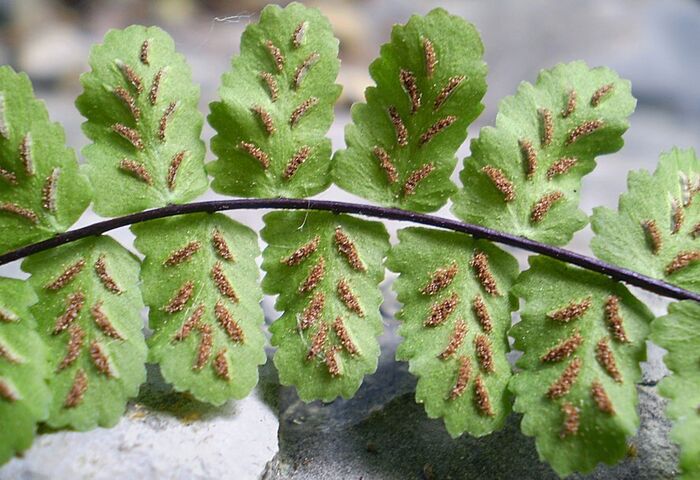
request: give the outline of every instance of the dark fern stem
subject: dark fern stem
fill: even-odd
[[[485,239],[543,255],[593,271],[606,275],[615,280],[627,283],[659,295],[680,300],[693,300],[700,303],[700,294],[689,291],[663,281],[580,254],[561,248],[552,246],[525,238],[481,226],[435,216],[398,209],[336,201],[278,198],[265,199],[237,199],[200,202],[162,207],[120,217],[104,221],[57,235],[49,239],[26,246],[4,254],[0,256],[0,266],[42,251],[43,251],[87,237],[101,234],[114,229],[154,219],[200,212],[214,212],[230,210],[280,209],[285,210],[317,210],[360,215],[404,222],[413,223],[469,234],[476,238]]]

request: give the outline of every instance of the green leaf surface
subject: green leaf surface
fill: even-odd
[[[28,307],[37,301],[35,294],[25,281],[0,277],[0,466],[16,454],[27,450],[32,444],[36,431],[37,422],[47,420],[50,393],[45,382],[47,372],[45,347],[36,331],[36,323]]]
[[[333,120],[333,108],[342,88],[335,83],[339,68],[338,41],[333,35],[331,25],[318,9],[306,7],[298,3],[292,3],[284,8],[270,4],[262,10],[259,22],[248,25],[242,36],[240,54],[232,59],[232,70],[223,75],[219,92],[221,100],[210,105],[211,111],[208,120],[217,133],[212,140],[211,148],[219,159],[207,166],[213,178],[212,188],[222,194],[250,197],[307,197],[325,190],[331,183],[330,174],[331,142],[325,136]]]
[[[103,44],[92,47],[89,62],[92,70],[80,76],[84,91],[75,104],[87,121],[83,125],[83,131],[93,142],[81,151],[88,161],[87,172],[95,189],[94,210],[102,216],[116,216],[171,204],[184,203],[195,198],[207,189],[208,181],[203,164],[205,147],[200,137],[204,118],[198,110],[200,91],[192,82],[190,69],[182,55],[176,52],[172,38],[160,28],[134,25],[124,30],[109,30]]]
[[[511,378],[510,389],[516,396],[514,410],[524,414],[521,425],[524,434],[535,437],[540,458],[547,461],[559,475],[563,476],[576,472],[590,472],[600,461],[612,465],[627,454],[626,440],[634,434],[639,425],[636,384],[641,376],[639,364],[646,357],[645,342],[653,314],[623,286],[602,275],[564,264],[550,258],[530,257],[530,269],[522,273],[513,292],[527,302],[521,312],[521,321],[512,328],[510,333],[515,339],[514,349],[525,352],[515,365],[523,370]]]
[[[667,315],[656,319],[652,325],[652,341],[669,351],[664,358],[664,362],[673,374],[663,380],[658,387],[660,393],[671,401],[666,409],[667,416],[675,422],[671,434],[672,440],[681,446],[680,466],[683,473],[680,478],[684,480],[700,480],[700,327],[700,304],[689,300],[671,304]]]
[[[91,189],[87,178],[80,174],[74,151],[66,146],[63,128],[59,124],[50,122],[44,103],[35,98],[30,79],[23,73],[15,73],[10,66],[0,66],[0,253],[51,237],[55,234],[67,230],[82,214],[90,202]]]
[[[199,400],[219,405],[231,398],[244,398],[258,382],[258,366],[265,363],[264,338],[261,328],[263,316],[260,304],[262,292],[258,284],[259,272],[255,259],[259,256],[257,235],[254,231],[222,214],[208,214],[202,213],[151,221],[133,226],[136,248],[145,255],[141,276],[145,303],[150,307],[150,327],[155,332],[149,340],[149,360],[158,364],[164,378],[179,391],[188,391]]]
[[[607,68],[589,68],[584,62],[573,62],[542,71],[535,85],[523,82],[515,95],[501,101],[495,127],[485,127],[471,144],[471,156],[465,159],[460,177],[464,186],[453,198],[453,213],[465,221],[516,234],[535,240],[556,245],[565,245],[576,232],[587,224],[587,215],[578,208],[582,177],[594,169],[596,156],[617,151],[623,146],[622,135],[628,127],[627,117],[633,112],[636,102],[631,93],[630,83]]]
[[[272,344],[278,347],[274,358],[281,384],[295,386],[301,399],[307,401],[318,399],[328,402],[339,396],[350,399],[361,385],[364,375],[373,373],[376,369],[380,351],[377,338],[383,331],[382,317],[379,310],[383,297],[378,285],[384,278],[383,260],[389,248],[388,234],[383,224],[325,212],[299,212],[273,212],[264,216],[265,226],[260,235],[268,244],[263,256],[263,268],[267,273],[263,281],[263,290],[270,295],[279,294],[275,309],[284,313],[271,326]]]
[[[31,274],[29,281],[38,295],[38,302],[31,309],[38,322],[38,331],[48,348],[49,387],[53,395],[47,424],[54,428],[69,427],[82,432],[98,426],[109,427],[116,424],[125,410],[127,400],[137,395],[140,386],[146,379],[145,365],[146,353],[141,314],[143,304],[138,286],[139,260],[109,236],[87,238],[31,256],[23,262],[22,269]]]
[[[486,66],[483,60],[483,45],[475,27],[459,17],[450,15],[444,9],[436,9],[424,16],[412,16],[406,25],[395,25],[392,31],[391,42],[382,46],[379,58],[370,65],[370,73],[376,84],[365,91],[366,103],[355,104],[352,109],[352,124],[347,126],[345,135],[348,148],[335,154],[334,181],[344,190],[383,205],[425,212],[438,210],[457,189],[450,179],[457,161],[455,154],[467,135],[467,127],[483,110],[482,98],[486,91]]]
[[[617,212],[602,206],[593,210],[592,227],[596,235],[591,242],[591,247],[596,256],[604,260],[649,276],[673,283],[684,288],[700,292],[700,161],[693,150],[674,149],[661,155],[657,169],[653,174],[643,170],[630,172],[628,176],[628,192],[621,195]]]
[[[420,228],[407,228],[399,232],[400,243],[392,249],[387,260],[387,268],[400,274],[393,286],[403,307],[396,317],[403,322],[399,332],[406,340],[397,349],[397,359],[409,361],[409,370],[419,378],[416,393],[416,401],[424,404],[430,418],[443,417],[449,433],[454,437],[466,432],[474,436],[482,436],[502,427],[511,407],[507,385],[512,371],[506,355],[509,350],[507,332],[511,325],[511,311],[517,308],[517,300],[509,294],[519,270],[516,259],[487,241],[474,239],[467,235]]]

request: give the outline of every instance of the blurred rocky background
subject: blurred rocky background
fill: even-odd
[[[393,295],[385,281],[387,333],[382,337],[383,351],[379,372],[367,380],[354,400],[304,405],[291,389],[279,388],[270,362],[261,371],[261,385],[250,398],[214,409],[171,391],[154,369],[149,369],[149,380],[117,428],[86,433],[44,432],[29,452],[0,469],[0,479],[204,478],[405,479],[504,479],[556,478],[549,468],[538,461],[533,441],[519,433],[517,416],[512,416],[506,429],[485,439],[450,439],[440,421],[430,420],[413,400],[414,382],[403,365],[392,360],[396,343]],[[580,58],[592,65],[607,65],[631,80],[638,103],[622,152],[599,158],[599,168],[584,181],[582,204],[586,212],[598,205],[615,206],[629,169],[653,169],[659,153],[674,146],[700,148],[700,2],[696,0],[471,0],[431,1],[311,0],[304,3],[319,7],[330,19],[341,42],[342,67],[339,81],[345,88],[330,135],[336,148],[343,147],[343,128],[349,121],[349,105],[362,99],[364,88],[371,83],[366,67],[388,39],[391,25],[440,5],[474,23],[482,33],[489,70],[486,109],[469,133],[473,137],[481,126],[492,124],[500,98],[513,93],[521,80],[534,81],[540,69]],[[78,151],[88,142],[79,129],[82,119],[72,104],[80,92],[79,75],[86,70],[90,45],[100,42],[106,30],[136,23],[158,25],[168,31],[191,64],[195,81],[202,86],[201,111],[216,98],[220,75],[229,68],[230,56],[238,52],[240,34],[267,2],[255,0],[0,0],[0,62],[29,73],[39,97],[45,99],[52,118],[65,124],[68,143]],[[617,468],[599,467],[590,478],[673,479],[678,451],[667,439],[668,425],[663,416],[664,403],[655,393],[654,385],[665,373],[660,350],[652,347],[640,390],[641,432],[630,444],[630,457]],[[260,213],[237,212],[231,215],[254,228],[260,228]],[[588,254],[589,228],[577,234],[571,248]],[[659,314],[666,308],[664,300],[637,292]],[[16,264],[0,267],[0,275],[23,276]],[[334,187],[320,196],[324,198],[352,199]],[[128,246],[133,238],[126,228],[113,233]],[[263,303],[270,321],[276,316],[269,298]],[[79,224],[93,223],[98,217],[88,212]],[[205,125],[204,136],[207,141],[213,132]],[[468,154],[468,141],[460,153],[460,159]]]

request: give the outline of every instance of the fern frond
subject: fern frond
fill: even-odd
[[[582,62],[573,62],[542,71],[534,85],[522,83],[515,95],[502,101],[495,126],[482,129],[478,138],[471,142],[471,156],[465,159],[460,177],[464,186],[454,197],[452,211],[462,220],[513,233],[534,240],[557,245],[566,244],[576,231],[587,225],[587,216],[578,207],[581,178],[593,170],[596,156],[617,151],[623,146],[622,135],[628,127],[627,117],[633,112],[636,102],[630,91],[630,83],[606,68],[589,68]]]
[[[321,192],[330,186],[331,141],[325,136],[333,120],[333,107],[342,89],[334,83],[339,70],[338,41],[333,35],[331,25],[318,9],[306,7],[298,3],[292,3],[284,8],[269,4],[261,13],[259,22],[248,26],[242,36],[240,56],[232,59],[233,70],[222,76],[221,100],[210,105],[211,111],[208,120],[217,133],[210,146],[219,159],[208,166],[209,173],[214,177],[212,188],[219,193],[250,197],[305,197]]]
[[[150,310],[150,326],[155,333],[149,340],[149,360],[159,364],[163,377],[179,391],[188,391],[199,400],[219,405],[231,398],[244,398],[258,382],[258,366],[265,363],[264,338],[261,328],[263,317],[260,305],[262,293],[258,283],[259,271],[255,261],[259,253],[256,233],[222,214],[192,214],[134,225],[132,229],[136,237],[135,246],[145,257],[141,274],[144,299]]]
[[[466,138],[468,125],[484,110],[481,100],[486,91],[486,66],[483,60],[483,46],[476,28],[459,17],[450,15],[444,9],[435,9],[423,17],[415,15],[404,25],[394,26],[390,42],[381,47],[380,57],[371,64],[370,73],[377,85],[366,90],[366,103],[357,104],[352,107],[353,124],[346,127],[347,150],[338,151],[334,158],[334,182],[344,190],[383,205],[424,212],[436,210],[445,204],[448,198],[457,189],[449,179],[456,165],[456,151]]]
[[[30,80],[25,73],[15,73],[10,66],[0,66],[0,253],[51,237],[55,234],[67,230],[80,216],[88,206],[91,196],[91,189],[87,178],[80,174],[74,151],[66,146],[63,128],[59,124],[50,122],[44,103],[35,98]]]
[[[95,189],[94,209],[100,215],[115,216],[194,199],[208,188],[208,181],[203,165],[205,146],[200,138],[203,118],[198,109],[199,87],[192,84],[190,69],[183,56],[176,52],[172,38],[160,28],[134,25],[124,30],[111,30],[106,35],[103,44],[94,46],[90,54],[91,71],[80,76],[84,91],[75,104],[87,121],[83,125],[83,132],[94,142],[82,150],[88,162],[86,170]]]
[[[486,241],[474,239],[466,235],[419,228],[407,228],[399,232],[400,243],[392,249],[387,260],[387,267],[400,275],[394,286],[403,307],[397,316],[403,323],[399,332],[406,340],[397,349],[397,359],[409,361],[410,371],[419,377],[415,400],[424,404],[430,418],[443,417],[449,433],[454,437],[466,432],[475,436],[485,435],[501,427],[510,411],[510,397],[507,388],[511,370],[506,354],[509,350],[507,332],[511,324],[511,311],[517,307],[517,300],[509,294],[518,272],[517,262],[513,257]]]
[[[278,347],[274,359],[282,385],[294,385],[303,401],[318,399],[328,402],[339,396],[349,398],[357,391],[365,375],[375,372],[380,351],[377,338],[384,329],[379,308],[383,298],[378,286],[384,277],[383,259],[389,248],[388,235],[383,224],[331,213],[301,212],[275,212],[264,215],[265,226],[260,235],[268,244],[263,256],[263,268],[267,273],[263,281],[263,288],[266,293],[279,296],[275,307],[284,314],[271,325],[272,344]]]
[[[576,471],[584,473],[590,471],[600,462],[611,464],[623,458],[627,451],[626,441],[638,428],[636,384],[641,376],[639,362],[645,359],[645,342],[649,329],[648,324],[653,318],[652,313],[622,285],[604,276],[567,265],[546,257],[530,257],[530,269],[521,274],[513,291],[526,302],[521,314],[522,320],[512,328],[510,333],[515,339],[514,348],[525,352],[515,365],[523,370],[511,378],[510,389],[516,396],[514,410],[524,414],[521,425],[523,433],[535,437],[540,458],[547,461],[562,477]]]
[[[103,236],[89,238],[31,256],[23,262],[22,269],[31,274],[29,281],[38,295],[38,302],[31,309],[39,324],[38,331],[48,349],[49,387],[53,395],[47,424],[54,428],[70,427],[81,431],[100,426],[113,426],[118,422],[125,409],[126,401],[137,394],[140,386],[146,379],[145,365],[146,353],[141,313],[143,305],[138,287],[139,260],[111,238]]]
[[[36,430],[36,423],[47,419],[50,394],[45,382],[47,374],[46,361],[46,348],[36,332],[36,323],[28,307],[37,301],[35,294],[26,282],[14,279],[0,278],[0,466],[17,453],[21,453],[31,446]]]

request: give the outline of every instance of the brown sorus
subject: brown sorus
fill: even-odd
[[[373,153],[379,161],[380,166],[385,172],[390,183],[394,183],[398,181],[398,174],[396,168],[393,163],[388,153],[382,147],[376,146],[373,149]]]
[[[320,242],[320,237],[316,235],[313,239],[301,246],[290,255],[282,259],[281,262],[289,266],[295,266],[301,263],[316,251],[318,247]]]
[[[493,359],[493,354],[490,340],[484,334],[478,334],[475,339],[475,347],[476,355],[483,370],[488,373],[493,373],[495,370],[495,365]]]
[[[389,106],[388,111],[391,121],[394,126],[396,134],[397,142],[399,146],[403,147],[407,146],[408,142],[408,132],[397,110],[394,106]]]
[[[606,84],[597,89],[593,94],[590,102],[592,107],[597,107],[600,103],[606,96],[609,93],[613,90],[614,86],[613,84]]]
[[[415,114],[421,106],[421,94],[419,90],[415,76],[412,72],[402,69],[401,68],[399,77],[401,85],[408,95],[411,102],[411,113]]]
[[[471,372],[471,363],[468,357],[463,355],[458,358],[459,367],[455,384],[452,388],[450,392],[450,399],[454,400],[463,394],[467,386]]]
[[[303,21],[296,27],[292,35],[292,46],[295,48],[299,48],[302,44],[306,30],[307,26],[307,22]]]
[[[67,299],[67,305],[64,313],[57,318],[54,326],[53,333],[55,335],[67,329],[78,317],[84,305],[85,300],[85,296],[82,292],[78,291],[69,295]]]
[[[190,259],[193,255],[199,251],[201,247],[201,243],[198,241],[191,241],[183,247],[179,249],[173,251],[164,262],[164,265],[169,266],[175,266],[180,264]]]
[[[580,424],[579,409],[569,402],[567,402],[562,405],[561,410],[564,416],[562,429],[560,433],[560,438],[565,438],[569,436],[576,435],[579,429]]]
[[[19,358],[14,354],[10,351],[11,350],[0,341],[0,359],[3,359],[10,363],[14,364],[18,364],[23,363],[20,358]]]
[[[118,62],[117,64],[126,80],[132,85],[138,94],[142,93],[143,89],[143,85],[141,77],[135,72],[131,66],[122,62]]]
[[[9,402],[14,402],[19,400],[19,394],[15,390],[15,389],[11,387],[9,383],[7,383],[4,379],[0,378],[0,398],[1,398]]]
[[[231,251],[229,246],[224,236],[220,230],[215,228],[212,232],[212,244],[219,257],[227,261],[235,261],[234,255]]]
[[[282,176],[286,179],[289,179],[293,177],[302,164],[308,159],[311,154],[311,148],[305,145],[304,145],[295,153],[286,166]]]
[[[121,289],[113,278],[109,273],[107,269],[106,260],[105,254],[100,254],[97,260],[94,265],[95,271],[103,286],[109,291],[113,293],[118,295],[122,293]]]
[[[463,74],[458,76],[454,76],[450,78],[445,86],[441,90],[436,97],[434,104],[434,109],[435,111],[439,110],[446,101],[454,92],[461,84],[466,78]]]
[[[149,92],[149,100],[152,106],[157,104],[160,85],[165,73],[163,69],[160,69],[155,75],[152,84],[151,88]]]
[[[342,374],[338,360],[337,355],[338,352],[337,347],[332,347],[325,350],[324,355],[324,362],[328,369],[329,374],[333,377],[337,377]]]
[[[151,186],[153,185],[153,179],[151,175],[144,165],[136,161],[125,158],[120,161],[119,165],[119,169],[134,176],[136,178]]]
[[[25,208],[15,203],[5,202],[0,202],[0,211],[13,214],[24,218],[32,223],[36,224],[39,222],[39,218],[37,214],[33,211],[31,209]]]
[[[592,397],[600,411],[607,414],[614,415],[615,411],[614,407],[603,386],[599,381],[594,381],[591,386],[591,393]]]
[[[700,250],[693,250],[691,251],[684,251],[678,254],[667,266],[665,270],[666,275],[670,275],[682,269],[687,267],[691,262],[695,262],[700,261]]]
[[[50,283],[46,284],[44,288],[53,291],[57,291],[61,289],[66,285],[72,281],[83,269],[86,263],[82,258],[77,261],[69,266],[57,277],[52,281]]]
[[[274,62],[276,69],[280,72],[284,70],[285,59],[280,49],[274,45],[274,43],[270,40],[265,41],[265,45]]]
[[[320,55],[316,52],[312,52],[298,65],[293,75],[293,86],[295,89],[299,89],[303,80],[312,66],[319,61]]]
[[[337,291],[340,298],[349,310],[354,312],[360,317],[364,317],[364,312],[361,306],[357,297],[351,289],[349,284],[347,280],[343,278],[344,279],[339,280],[337,286]]]
[[[11,185],[15,186],[18,184],[17,180],[17,176],[12,172],[0,167],[0,177],[4,180]]]
[[[476,251],[470,261],[470,265],[474,270],[482,286],[486,292],[493,296],[500,296],[500,295],[495,278],[491,272],[488,260],[488,255],[484,252],[480,251]]]
[[[42,205],[44,209],[52,213],[56,213],[56,206],[58,182],[61,172],[60,168],[54,168],[49,176],[46,177],[42,190]]]
[[[596,119],[598,120],[592,120],[586,121],[581,124],[570,131],[566,141],[566,145],[570,145],[574,143],[581,138],[589,135],[593,133],[602,127],[603,127],[604,123],[602,120]]]
[[[428,143],[440,133],[447,128],[457,121],[457,117],[453,115],[449,115],[441,119],[436,122],[424,133],[420,136],[419,141],[419,147],[420,147]]]
[[[569,304],[562,308],[556,310],[547,314],[547,317],[560,322],[567,323],[584,315],[592,305],[591,297],[587,297],[579,302],[577,302],[572,300]]]
[[[315,289],[318,284],[323,278],[325,274],[325,260],[323,256],[321,256],[316,264],[311,268],[307,277],[304,281],[299,288],[299,293],[307,293]]]
[[[5,116],[6,107],[5,102],[5,98],[3,94],[0,94],[0,134],[3,138],[8,139],[10,134],[6,117]]]
[[[274,121],[270,113],[261,106],[257,105],[251,108],[251,111],[257,115],[265,130],[268,136],[270,136],[276,133],[276,128],[274,124]]]
[[[515,198],[515,189],[513,183],[509,180],[501,169],[488,165],[484,166],[480,171],[487,175],[494,185],[503,195],[505,202],[512,202]]]
[[[522,139],[518,141],[521,152],[525,159],[526,165],[526,175],[528,179],[532,178],[536,172],[537,166],[538,164],[537,153],[531,141],[526,139]]]
[[[73,325],[68,329],[69,337],[68,344],[66,353],[64,357],[57,367],[57,373],[73,364],[77,360],[83,345],[85,334],[84,330],[77,325]]]
[[[462,344],[466,335],[467,331],[467,325],[462,319],[458,319],[456,323],[448,344],[442,352],[437,357],[444,360],[452,357]]]
[[[164,111],[161,117],[159,122],[158,137],[161,142],[165,141],[167,127],[169,121],[171,117],[174,113],[177,106],[176,102],[170,102],[168,106]]]
[[[105,352],[103,346],[97,342],[98,341],[93,340],[90,345],[90,356],[92,361],[98,372],[104,375],[109,378],[113,377],[113,372],[112,372],[108,356]]]
[[[323,350],[327,341],[327,337],[329,328],[327,323],[320,322],[316,333],[313,337],[311,344],[306,356],[306,360],[310,360],[318,356]]]
[[[301,119],[312,107],[316,106],[319,102],[319,98],[311,96],[294,109],[290,116],[289,122],[292,127],[295,127]]]
[[[224,348],[218,351],[214,358],[213,365],[214,370],[217,376],[223,380],[230,381],[230,377],[229,368],[228,362],[226,354],[227,350]]]
[[[439,302],[434,303],[431,307],[430,314],[423,324],[427,327],[434,327],[443,323],[456,308],[460,301],[459,295],[453,292],[451,296]]]
[[[458,267],[456,262],[452,262],[449,266],[438,268],[431,274],[429,282],[421,289],[421,293],[425,295],[434,295],[451,284],[458,272]]]
[[[197,371],[203,369],[208,362],[211,356],[213,345],[213,339],[210,325],[204,324],[198,327],[200,334],[200,340],[197,351],[197,355],[192,369]]]
[[[625,343],[629,342],[623,323],[623,319],[620,313],[619,301],[619,297],[612,295],[607,297],[604,308],[605,312],[606,321],[613,337],[619,342]]]
[[[541,362],[558,362],[571,356],[580,347],[583,342],[583,338],[578,330],[576,329],[572,335],[552,348],[540,358]]]
[[[551,399],[558,399],[568,394],[579,375],[582,363],[580,358],[576,357],[569,363],[560,376],[549,388],[546,395]]]
[[[239,303],[239,298],[229,279],[224,272],[223,265],[220,261],[217,261],[211,271],[211,277],[221,295],[236,303]]]
[[[195,309],[193,313],[188,317],[182,325],[180,329],[176,334],[173,339],[175,341],[180,341],[184,340],[189,337],[192,331],[198,327],[200,321],[204,314],[205,310],[205,305],[201,302]]]
[[[691,232],[691,236],[694,238],[696,238],[700,237],[700,223],[697,223],[693,228]]]
[[[492,320],[486,304],[481,295],[477,294],[474,298],[472,302],[472,309],[484,332],[488,334],[492,331],[493,327]]]
[[[555,203],[565,197],[561,191],[555,191],[546,194],[539,199],[535,204],[532,209],[530,218],[533,223],[538,223],[545,217]]]
[[[354,343],[346,327],[342,318],[339,315],[335,320],[333,324],[333,328],[335,333],[344,349],[352,356],[359,355],[359,351],[357,347]]]
[[[550,180],[556,176],[562,175],[566,173],[577,164],[577,159],[573,157],[562,157],[553,163],[548,169],[546,173],[547,180]]]
[[[139,133],[134,129],[130,128],[125,125],[120,123],[117,123],[112,125],[111,129],[118,134],[128,141],[138,150],[143,150],[145,146]]]
[[[358,271],[364,272],[366,271],[366,267],[360,258],[355,244],[343,230],[339,226],[335,230],[334,238],[338,251],[345,257],[352,268]]]
[[[140,53],[139,57],[141,62],[145,65],[150,65],[149,56],[149,40],[147,39],[143,41],[143,42],[140,49]]]
[[[64,401],[64,408],[74,408],[80,405],[88,388],[88,376],[82,368],[77,370],[71,387]]]
[[[308,305],[302,312],[299,323],[299,329],[305,330],[309,328],[317,322],[320,318],[325,305],[325,296],[323,292],[316,292]]]
[[[19,321],[19,317],[13,312],[3,307],[0,307],[0,321],[7,323],[15,322]]]
[[[191,281],[186,281],[178,290],[176,293],[162,309],[168,313],[175,313],[181,311],[185,306],[191,297],[194,290],[194,283]]]
[[[240,343],[244,343],[245,339],[245,335],[243,330],[233,317],[229,310],[225,306],[221,300],[218,300],[215,306],[215,315],[218,322],[224,330],[229,338],[234,342]]]
[[[274,102],[278,99],[279,93],[279,88],[276,80],[273,75],[268,72],[260,72],[260,77],[266,84],[271,101]]]
[[[423,38],[422,42],[424,51],[425,67],[426,71],[426,75],[428,78],[432,78],[435,72],[435,69],[438,62],[436,54],[433,43],[427,38]]]
[[[434,164],[430,162],[415,170],[411,172],[403,187],[404,196],[409,196],[414,194],[419,183],[427,177],[435,169]]]
[[[172,191],[176,188],[176,180],[177,174],[186,154],[186,151],[180,151],[174,155],[171,161],[168,171],[167,178],[166,182],[169,190]]]
[[[477,375],[474,386],[476,404],[481,413],[482,414],[488,416],[494,416],[494,414],[490,400],[488,392],[483,379],[481,375]]]
[[[25,171],[26,176],[33,176],[35,173],[35,166],[33,161],[32,148],[32,139],[30,131],[23,136],[23,137],[21,142],[19,146],[19,155]]]
[[[603,338],[596,344],[596,358],[599,363],[614,380],[619,383],[622,383],[622,376],[616,364],[615,356],[608,343],[608,338]]]
[[[672,206],[673,210],[672,217],[672,234],[677,234],[681,229],[685,220],[684,209],[681,202],[674,200]]]
[[[92,305],[90,312],[98,328],[107,336],[117,340],[124,340],[122,336],[114,327],[106,314],[102,309],[103,302],[101,300]]]
[[[265,170],[269,168],[270,164],[270,160],[269,155],[253,143],[243,141],[238,144],[238,148],[248,153],[252,157],[258,161]]]
[[[139,121],[141,116],[141,112],[137,105],[135,100],[131,94],[124,88],[118,85],[113,91],[116,96],[128,107],[132,115],[136,121]]]
[[[541,145],[544,147],[548,146],[552,143],[554,128],[552,114],[550,110],[545,108],[540,108],[539,112],[542,123],[542,128]]]
[[[563,118],[566,118],[573,114],[576,108],[577,102],[577,94],[575,90],[571,90],[568,95],[567,101],[566,105],[561,114]]]

